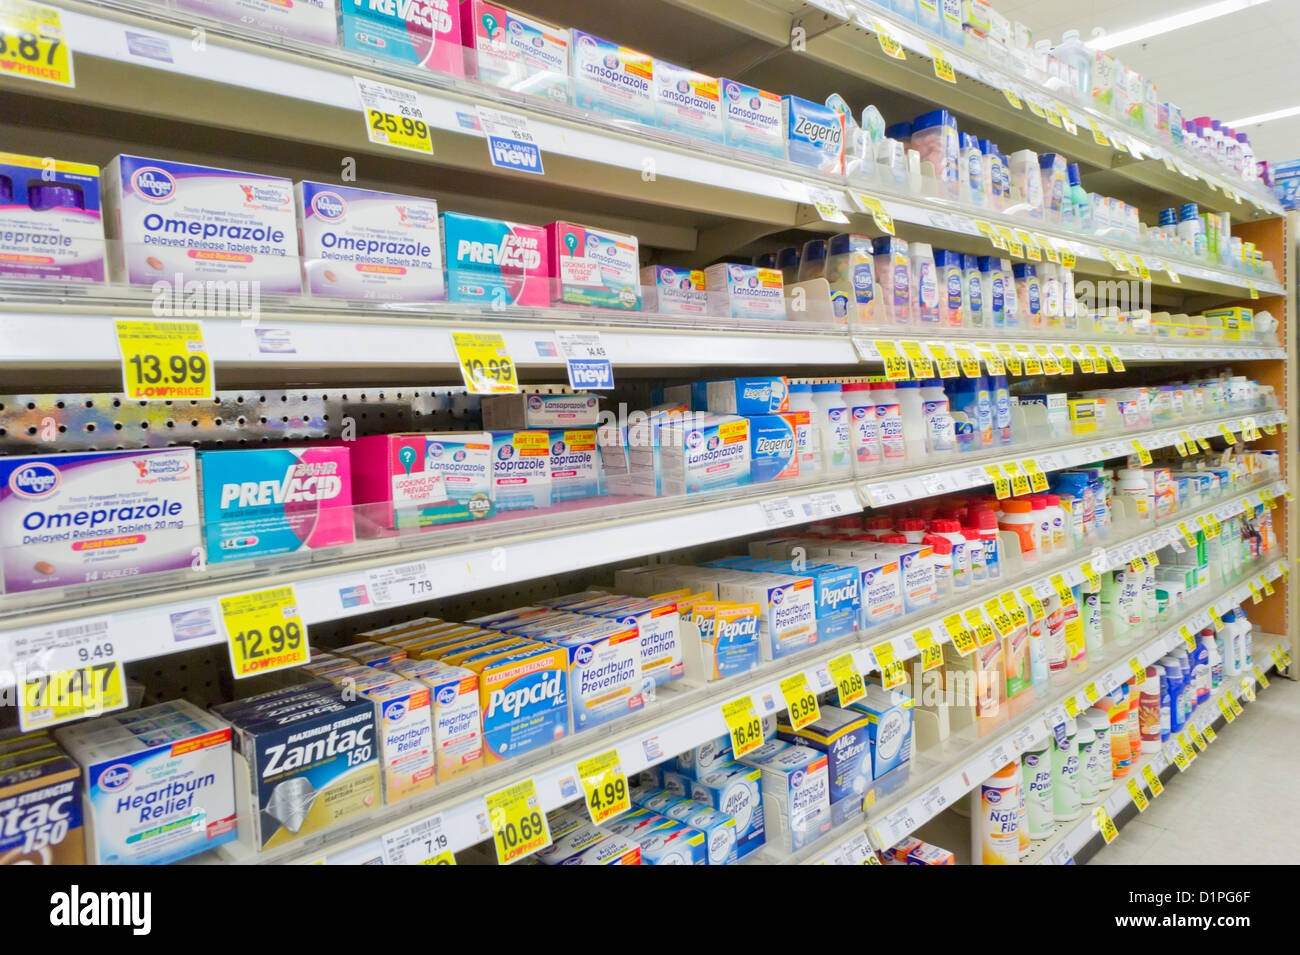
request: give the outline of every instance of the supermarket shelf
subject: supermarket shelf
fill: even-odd
[[[801,671],[818,693],[834,687],[827,666],[829,660],[848,651],[863,675],[877,669],[874,648],[889,643],[898,659],[908,659],[919,652],[911,633],[930,626],[937,642],[949,639],[940,621],[979,596],[985,598],[1010,585],[1013,573],[1005,578],[965,592],[932,613],[817,646],[786,661],[761,665],[757,674],[675,692],[673,685],[661,689],[661,697],[636,719],[604,727],[559,742],[538,760],[526,757],[486,769],[403,805],[386,807],[354,825],[330,831],[270,853],[257,854],[247,847],[232,849],[213,861],[249,863],[312,862],[327,856],[332,862],[382,856],[384,839],[410,827],[419,829],[437,815],[455,852],[488,838],[483,796],[527,776],[534,780],[543,809],[548,811],[578,798],[575,762],[594,753],[617,749],[624,772],[630,775],[689,748],[726,733],[720,703],[748,693],[762,715],[773,715],[784,707],[779,681]],[[1059,573],[1072,586],[1085,580],[1080,564],[1089,559],[1098,571],[1114,562],[1159,548],[1179,532],[1171,526],[1143,530],[1099,553],[1077,554],[1040,565],[1025,565],[1034,573],[1023,575],[1016,586],[1031,585],[1042,595],[1054,592],[1050,577]],[[1247,493],[1217,504],[1213,511],[1226,517],[1241,510]],[[1267,483],[1280,494],[1284,481]],[[1180,519],[1195,520],[1194,513]]]
[[[1100,658],[1101,668],[1090,668],[1085,678],[1073,680],[1067,689],[978,740],[955,734],[937,747],[916,755],[906,786],[876,803],[864,829],[875,849],[885,850],[910,834],[1040,739],[1067,718],[1067,700],[1082,710],[1132,676],[1131,659],[1145,666],[1184,642],[1179,630],[1187,626],[1193,633],[1211,625],[1210,608],[1220,614],[1250,599],[1249,582],[1263,577],[1274,580],[1281,576],[1286,556],[1257,567],[1151,639],[1122,646],[1109,645]],[[860,840],[864,827],[858,824],[830,834],[791,860],[806,863],[832,862],[845,853],[845,846]]]
[[[904,194],[873,181],[823,177],[793,164],[754,158],[734,149],[710,147],[664,132],[611,120],[482,85],[335,51],[297,46],[270,38],[238,39],[228,26],[214,25],[201,53],[190,48],[188,18],[184,26],[153,7],[143,16],[90,3],[65,3],[64,25],[77,60],[78,88],[38,87],[0,78],[0,87],[67,100],[97,110],[113,110],[225,128],[282,141],[326,144],[346,154],[379,154],[396,161],[432,162],[500,183],[500,175],[486,168],[475,106],[492,105],[522,112],[546,160],[545,188],[620,199],[630,213],[620,226],[638,235],[643,245],[711,260],[765,235],[796,227],[838,232],[843,226],[823,221],[813,202],[829,202],[860,228],[872,227],[852,195],[863,191],[879,198],[908,234],[968,253],[991,250],[976,224],[978,219],[1034,231],[1059,249],[1075,253],[1080,272],[1110,279],[1121,274],[1105,262],[1101,247],[1147,256],[1153,284],[1224,296],[1243,295],[1249,280],[1261,295],[1281,294],[1278,282],[1180,258],[1168,260],[1182,281],[1176,285],[1158,258],[1129,241],[1088,238],[939,200]],[[367,141],[353,75],[395,82],[418,91],[418,101],[433,132],[433,160],[375,145]],[[124,29],[169,41],[171,62],[138,57],[128,49]],[[479,185],[480,199],[496,199],[495,189]],[[653,181],[642,181],[647,162],[654,165]],[[809,42],[813,52],[834,32]],[[755,225],[726,226],[719,218]],[[292,163],[292,149],[275,158]],[[1055,131],[1044,123],[1038,133]],[[547,200],[570,202],[557,194]]]

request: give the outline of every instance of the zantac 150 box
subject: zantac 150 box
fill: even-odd
[[[104,237],[100,208],[99,170],[97,166],[0,152],[0,278],[25,280],[48,279],[103,282],[104,276]]]
[[[465,73],[464,55],[461,39],[460,11],[457,0],[339,0],[341,44],[344,49],[459,76]]]
[[[0,458],[0,546],[3,550],[4,590],[14,592],[72,585],[190,567],[200,540],[196,466],[193,448],[176,448],[150,451],[90,452],[44,456]]]
[[[203,517],[207,559],[216,562],[326,548],[351,543],[354,539],[349,451],[341,447],[277,448],[203,452],[198,456],[203,490]]]
[[[28,756],[7,759],[0,743],[0,851],[0,865],[36,864],[79,865],[85,862],[80,767],[57,747],[45,746]]]
[[[186,280],[259,282],[262,292],[297,294],[301,292],[298,236],[292,183],[287,179],[119,154],[103,170],[102,187],[106,231],[110,242],[110,272],[113,282],[152,285],[157,281],[172,282],[178,273]]]
[[[301,231],[303,276],[306,289],[313,296],[392,301],[436,301],[445,297],[437,201],[305,181],[296,186],[298,223]]]

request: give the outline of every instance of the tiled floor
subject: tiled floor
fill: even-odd
[[[1300,858],[1300,836],[1293,820],[1300,786],[1300,684],[1281,677],[1270,677],[1270,687],[1259,691],[1255,704],[1245,704],[1244,715],[1218,732],[1218,739],[1188,770],[1166,783],[1165,791],[1140,817],[1130,820],[1113,843],[1101,850],[1088,864],[1174,864],[1178,865],[1251,864],[1295,864]]]

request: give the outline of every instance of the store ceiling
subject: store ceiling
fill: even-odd
[[[1300,106],[1300,86],[1296,82],[1295,50],[1300,43],[1300,0],[1269,0],[1258,5],[1110,50],[1120,61],[1157,81],[1161,98],[1179,104],[1187,118],[1206,115],[1227,121]],[[1059,41],[1063,30],[1077,28],[1085,42],[1096,26],[1112,33],[1204,7],[1215,0],[1100,0],[1084,5],[1071,0],[993,0],[995,8],[1011,19],[1023,21],[1038,37]],[[1247,132],[1258,156],[1275,162],[1300,157],[1300,114],[1238,129]]]

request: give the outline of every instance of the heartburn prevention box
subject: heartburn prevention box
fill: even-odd
[[[187,280],[259,282],[261,292],[296,294],[301,292],[298,233],[292,183],[288,179],[120,154],[104,168],[101,181],[106,234],[110,241],[109,258],[111,281],[139,285],[174,282],[176,274]]]
[[[554,301],[567,304],[639,310],[641,306],[638,241],[635,236],[597,229],[563,221],[557,221],[547,225],[547,241],[549,246],[551,269],[555,285],[552,291]]]
[[[208,562],[215,562],[296,552],[349,544],[354,541],[350,455],[344,447],[320,447],[312,448],[261,448],[199,453],[199,466],[202,483],[202,518]]]
[[[0,152],[0,278],[24,280],[49,279],[103,282],[104,276],[105,245],[101,217],[99,168],[93,165]]]
[[[547,230],[542,227],[445,211],[441,216],[442,242],[446,255],[448,300],[455,302],[487,303],[495,306],[548,306],[551,300],[550,261]]]
[[[200,541],[195,454],[191,447],[154,450],[78,453],[0,458],[0,546],[3,550],[4,590],[10,592],[58,587],[190,567]]]
[[[297,216],[302,248],[302,266],[305,291],[314,296],[393,301],[436,301],[445,297],[438,204],[433,200],[306,181],[296,184]]]
[[[374,535],[395,529],[422,528],[490,516],[493,511],[492,482],[492,436],[484,432],[444,432],[365,436],[348,443],[352,456],[353,498],[358,517],[357,528],[364,534]]]

